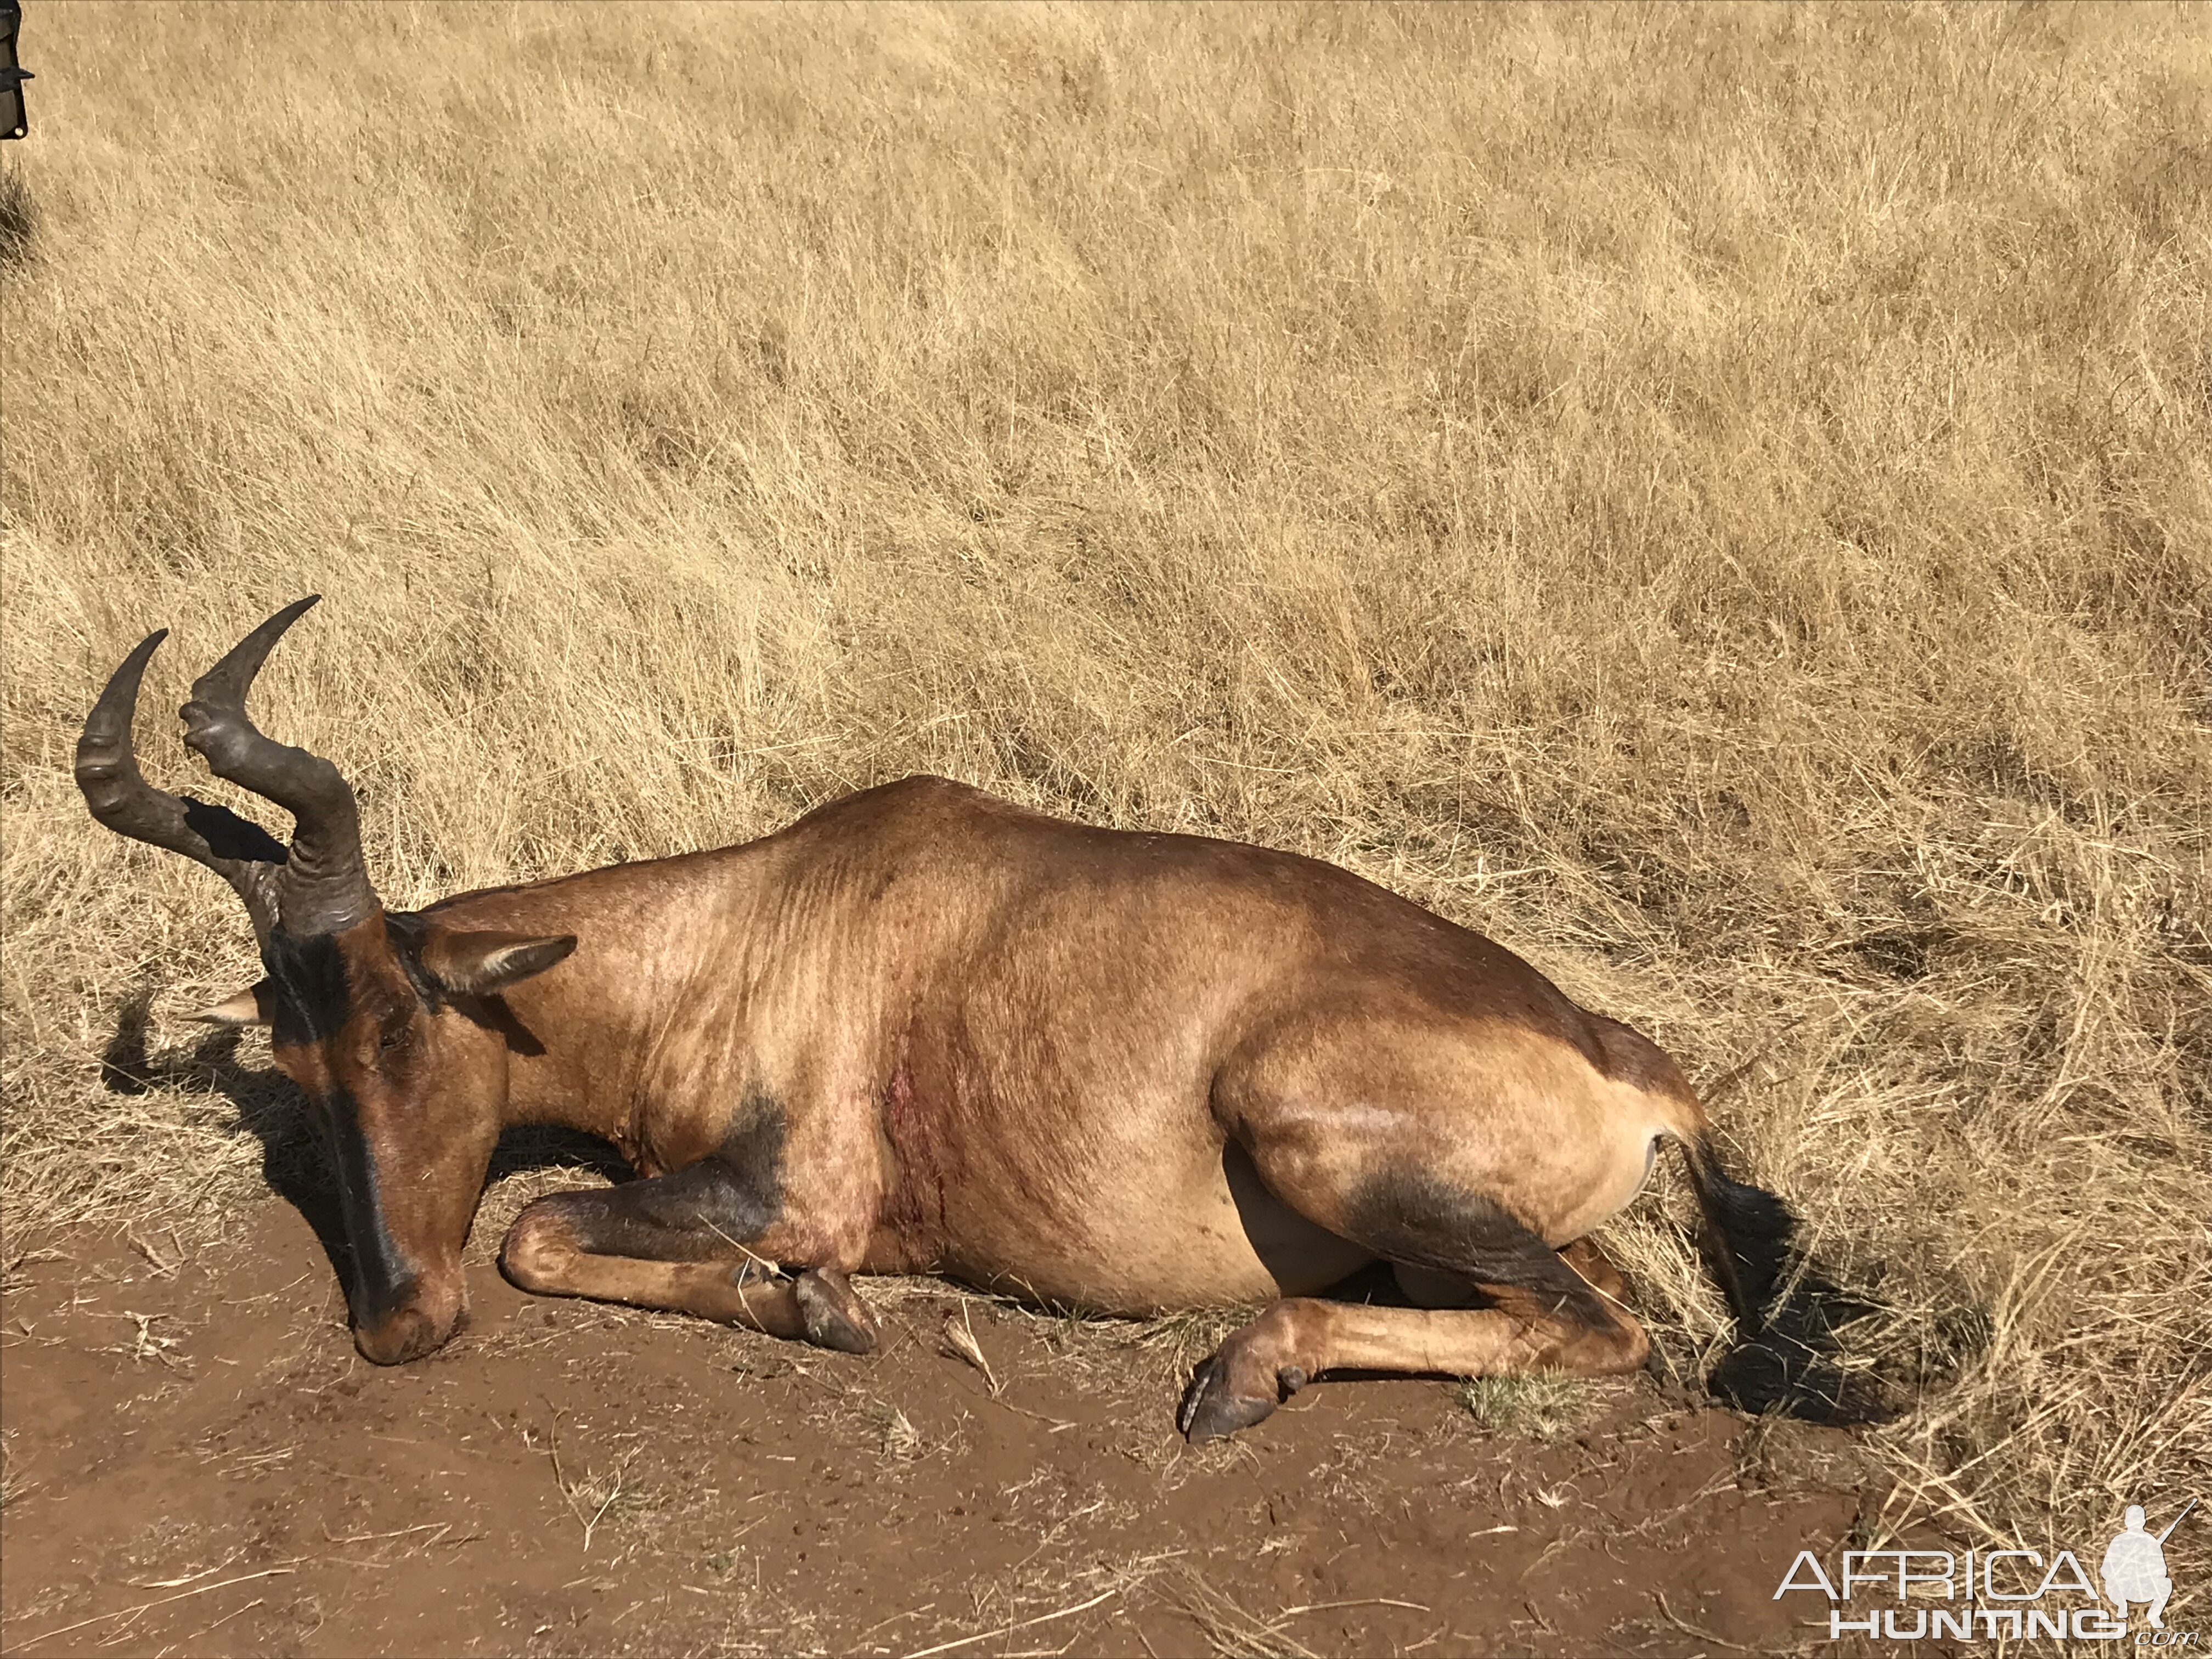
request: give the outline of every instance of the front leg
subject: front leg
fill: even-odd
[[[526,1206],[506,1236],[500,1259],[503,1272],[516,1286],[536,1294],[573,1296],[696,1315],[847,1352],[866,1353],[875,1346],[876,1323],[836,1264],[802,1264],[795,1278],[783,1275],[787,1258],[777,1248],[788,1236],[749,1176],[717,1157],[667,1174],[611,1188],[551,1194]]]

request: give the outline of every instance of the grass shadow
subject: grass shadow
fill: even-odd
[[[36,205],[21,171],[12,166],[0,171],[0,270],[29,264],[34,252],[38,220]]]
[[[328,1164],[303,1097],[295,1085],[273,1067],[246,1065],[237,1057],[244,1033],[237,1027],[215,1027],[190,1043],[155,1052],[150,1046],[151,1009],[155,987],[142,985],[118,1010],[116,1027],[101,1055],[101,1084],[110,1093],[138,1097],[164,1088],[221,1095],[236,1112],[235,1132],[252,1134],[261,1145],[264,1181],[309,1223],[341,1284],[350,1284],[352,1263]]]

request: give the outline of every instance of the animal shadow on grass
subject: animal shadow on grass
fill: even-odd
[[[140,1096],[167,1086],[222,1095],[237,1111],[234,1132],[250,1134],[261,1143],[264,1179],[310,1224],[341,1285],[351,1285],[353,1266],[329,1158],[307,1103],[296,1085],[273,1066],[243,1065],[237,1054],[244,1033],[239,1027],[216,1027],[189,1045],[149,1051],[154,985],[141,986],[121,1006],[113,1034],[102,1052],[101,1084],[112,1095]],[[524,1128],[504,1132],[493,1156],[487,1182],[534,1170],[569,1169],[597,1172],[613,1182],[635,1179],[633,1170],[605,1143],[588,1135],[558,1129]]]

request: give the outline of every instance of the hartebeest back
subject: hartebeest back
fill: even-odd
[[[362,1353],[394,1364],[444,1343],[465,1316],[460,1253],[502,1127],[562,1124],[612,1141],[643,1178],[532,1203],[504,1241],[503,1268],[524,1289],[679,1310],[854,1352],[872,1346],[874,1327],[848,1274],[933,1271],[1050,1303],[1116,1314],[1269,1301],[1196,1372],[1179,1420],[1194,1440],[1255,1423],[1305,1382],[1334,1368],[1481,1374],[1633,1370],[1648,1352],[1621,1279],[1586,1236],[1638,1193],[1662,1138],[1683,1142],[1710,1225],[1711,1257],[1747,1338],[1761,1331],[1792,1229],[1781,1201],[1722,1174],[1698,1103],[1674,1063],[1633,1030],[1579,1007],[1512,953],[1359,878],[1313,859],[1199,836],[1115,831],[1056,820],[945,779],[915,777],[838,800],[753,843],[450,898],[416,914],[384,911],[365,872],[354,795],[331,763],[264,738],[243,709],[254,672],[312,598],[273,616],[193,686],[185,738],[214,770],[295,815],[290,848],[225,810],[151,789],[131,757],[132,710],[157,632],[121,665],[85,725],[76,773],[94,816],[120,833],[194,857],[237,889],[255,926],[266,977],[206,1017],[270,1026],[276,1062],[304,1091],[326,1137],[356,1268],[349,1300]],[[1844,1418],[1859,1410],[1808,1351],[1769,1341],[1722,1378],[1744,1402]],[[1412,1306],[1351,1305],[1320,1293],[1376,1260],[1393,1264]]]

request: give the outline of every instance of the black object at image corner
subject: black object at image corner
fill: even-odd
[[[30,72],[18,67],[16,44],[23,12],[18,0],[0,0],[0,138],[21,138],[27,131],[22,83],[33,77]]]

